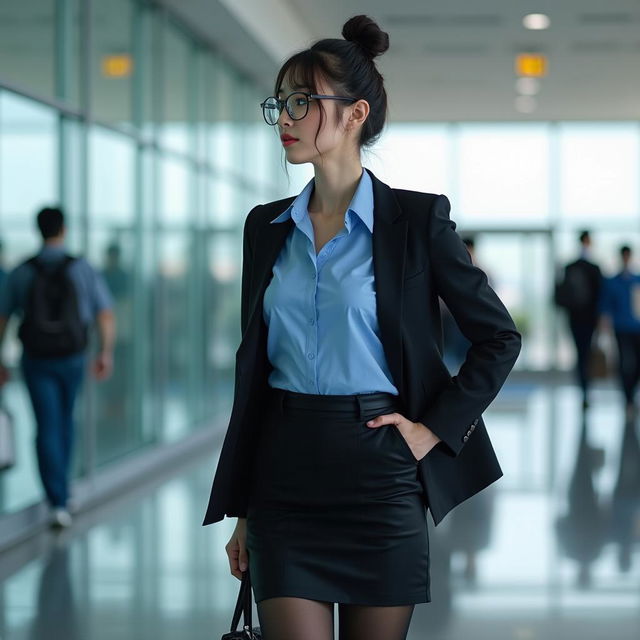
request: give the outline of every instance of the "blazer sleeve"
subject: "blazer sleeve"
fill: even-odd
[[[263,205],[257,205],[250,211],[245,220],[243,231],[242,265],[241,284],[241,335],[244,337],[248,322],[248,316],[250,305],[249,297],[253,265],[253,239],[254,213]]]
[[[457,456],[472,433],[482,413],[496,396],[516,361],[521,348],[521,336],[506,308],[488,283],[486,274],[472,263],[468,250],[455,230],[457,225],[450,218],[450,204],[447,196],[439,195],[432,201],[428,222],[428,252],[431,271],[437,294],[443,299],[464,335],[472,343],[457,375],[451,378],[448,385],[435,397],[419,420],[443,441],[437,445],[451,456]]]

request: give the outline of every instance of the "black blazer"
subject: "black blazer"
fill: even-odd
[[[455,230],[456,224],[449,219],[450,204],[446,196],[390,188],[369,172],[373,181],[374,223],[372,246],[378,320],[384,350],[402,408],[401,413],[409,420],[427,425],[442,441],[416,464],[426,501],[436,526],[451,509],[503,475],[481,416],[501,388],[520,353],[521,339],[507,310],[487,282],[484,272],[472,264],[468,251]],[[272,369],[267,357],[267,329],[262,316],[263,297],[277,257],[294,223],[268,224],[293,201],[292,197],[253,208],[244,224],[241,317],[242,340],[236,354],[236,369],[233,408],[217,467],[203,526],[230,516],[246,517],[251,463],[269,374]],[[452,378],[442,360],[442,334],[438,298],[442,297],[471,345],[458,375]]]

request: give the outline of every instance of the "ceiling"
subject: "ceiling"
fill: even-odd
[[[163,0],[192,27],[235,60],[268,91],[280,64],[288,55],[322,37],[339,37],[343,23],[354,14],[367,13],[390,35],[390,50],[378,59],[378,66],[384,77],[389,97],[391,121],[512,121],[543,120],[640,120],[640,0],[563,0],[486,0],[482,1],[450,0],[445,3],[428,0],[369,0],[365,3],[351,0]],[[548,75],[542,79],[533,110],[527,114],[517,110],[514,61],[518,52],[539,52],[548,56]],[[529,31],[522,26],[522,17],[531,12],[548,14],[552,22],[546,31]]]

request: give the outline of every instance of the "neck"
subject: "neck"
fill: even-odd
[[[336,215],[344,216],[346,209],[354,195],[363,171],[359,158],[341,162],[326,162],[319,166],[315,165],[314,189],[309,202],[309,212],[329,217]]]
[[[50,238],[45,240],[44,242],[44,246],[51,247],[59,247],[63,245],[64,243],[64,237],[60,237]]]

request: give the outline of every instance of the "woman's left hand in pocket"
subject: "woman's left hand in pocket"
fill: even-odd
[[[417,461],[426,456],[440,440],[428,427],[419,422],[412,422],[397,412],[378,416],[365,424],[370,428],[377,428],[394,424],[398,429],[410,448]]]

